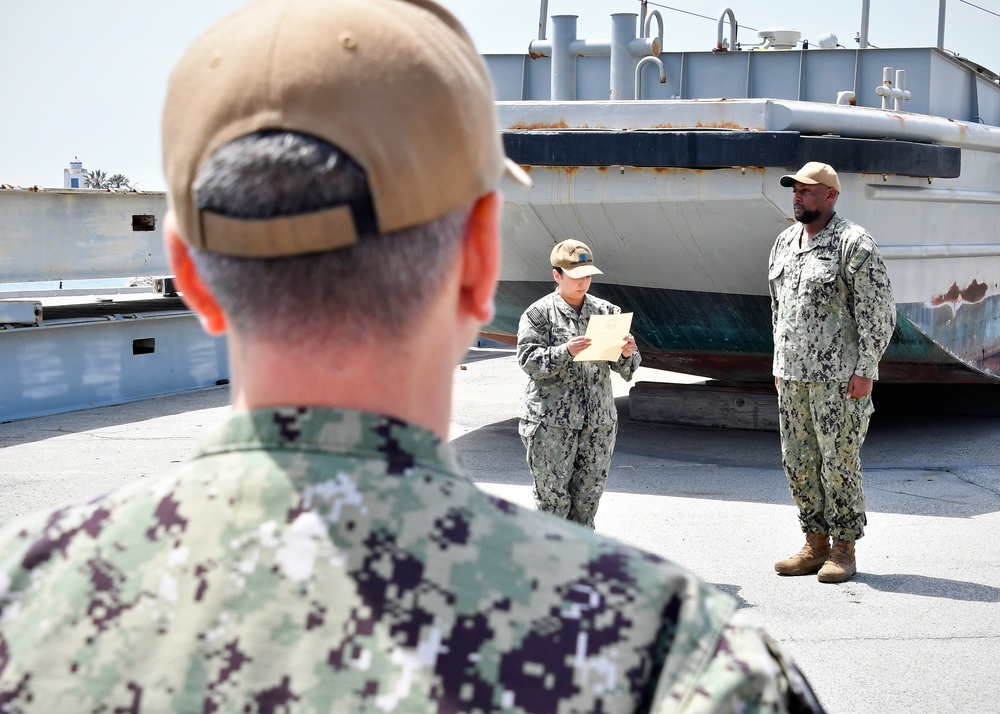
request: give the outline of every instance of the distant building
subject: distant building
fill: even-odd
[[[68,170],[64,168],[64,188],[84,188],[86,184],[87,171],[83,167],[83,163],[76,156],[70,163]]]

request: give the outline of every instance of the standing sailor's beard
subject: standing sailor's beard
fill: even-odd
[[[811,223],[821,216],[820,212],[815,210],[806,210],[800,207],[793,208],[793,210],[796,220],[801,223],[806,224]]]

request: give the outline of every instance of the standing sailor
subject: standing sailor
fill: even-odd
[[[770,254],[769,275],[774,343],[773,373],[778,394],[783,465],[807,542],[797,554],[774,565],[778,573],[789,575],[817,574],[821,582],[835,583],[849,580],[856,571],[855,541],[863,536],[866,520],[860,452],[873,410],[871,392],[880,359],[889,342],[895,323],[895,305],[887,272],[875,242],[866,230],[834,213],[841,187],[838,175],[828,164],[809,162],[795,174],[782,176],[780,185],[793,188],[793,210],[797,222],[778,236]]]
[[[617,416],[610,379],[612,369],[629,382],[641,361],[633,335],[625,337],[620,357],[613,361],[573,361],[592,341],[585,335],[591,315],[621,314],[619,306],[588,294],[593,275],[603,274],[594,264],[591,248],[578,240],[565,240],[555,246],[549,256],[556,290],[532,304],[521,317],[518,330],[517,361],[530,378],[519,411],[519,433],[526,448],[528,465],[533,475],[535,507],[592,528],[609,470],[617,432]]]

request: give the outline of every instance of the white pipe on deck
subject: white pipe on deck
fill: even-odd
[[[945,17],[946,13],[946,0],[939,0],[938,32],[937,43],[937,47],[944,50]]]
[[[863,0],[862,7],[861,29],[859,35],[859,40],[860,48],[864,49],[868,47],[869,22],[870,10],[870,0]]]
[[[658,67],[661,85],[666,83],[666,77],[665,68],[662,62],[658,57],[652,56],[647,56],[640,60],[637,65],[635,73],[634,99],[641,100],[641,75],[643,67],[647,64],[651,63],[655,63]]]
[[[735,51],[736,47],[737,29],[737,23],[733,10],[727,7],[722,10],[718,19],[716,51]],[[730,24],[730,38],[729,47],[725,48],[723,45],[724,23],[727,16]]]
[[[837,126],[839,135],[860,138],[884,138],[951,145],[1000,153],[1000,128],[919,114],[900,113],[865,107],[846,107],[813,103],[765,100],[767,105],[764,129],[770,131],[796,131],[808,134],[822,134],[828,132],[831,126]]]
[[[656,56],[663,51],[664,33],[664,23],[661,15],[658,10],[654,11],[640,20],[641,25],[643,28],[643,38],[647,40],[650,36],[651,23],[653,19],[657,19],[658,28],[657,41],[651,45],[650,51]]]

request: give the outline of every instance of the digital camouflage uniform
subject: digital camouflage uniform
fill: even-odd
[[[616,361],[575,362],[566,345],[572,337],[585,335],[591,314],[621,314],[620,308],[605,300],[587,294],[579,313],[562,298],[557,289],[529,306],[519,320],[517,344],[517,362],[530,378],[519,411],[519,433],[526,448],[528,465],[533,475],[535,504],[537,508],[592,528],[609,471],[617,433],[617,417],[610,376],[612,368],[628,381],[639,366],[641,358],[638,352]]]
[[[0,712],[230,712],[507,712],[757,711],[819,710],[806,682],[773,642],[735,615],[732,600],[672,564],[553,518],[485,495],[461,475],[453,449],[428,431],[382,416],[345,410],[289,408],[236,413],[202,445],[191,462],[167,478],[138,482],[102,498],[9,522],[0,531]]]
[[[800,249],[798,243],[804,227],[797,223],[778,235],[770,256],[769,275],[774,343],[773,374],[780,378],[779,407],[783,464],[804,532],[829,533],[837,540],[851,541],[861,538],[866,520],[860,452],[873,408],[871,397],[847,399],[848,384],[852,374],[877,379],[877,366],[895,327],[895,305],[887,272],[874,240],[863,228],[834,214],[827,226]]]

